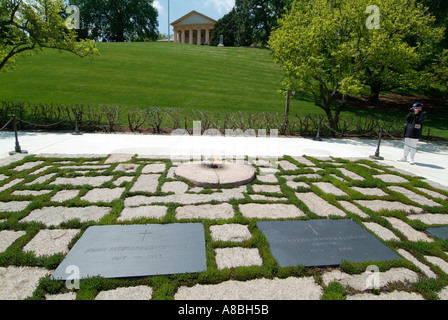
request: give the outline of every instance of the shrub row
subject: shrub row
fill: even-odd
[[[245,131],[251,129],[256,131],[263,129],[269,133],[274,128],[280,133],[288,135],[315,136],[318,132],[322,136],[352,137],[356,136],[373,137],[377,136],[382,126],[387,135],[395,137],[401,136],[403,125],[403,121],[385,120],[374,117],[342,117],[339,122],[339,129],[336,131],[329,128],[326,116],[311,114],[290,114],[285,125],[284,114],[268,112],[223,112],[203,110],[186,110],[178,108],[170,108],[150,107],[144,108],[126,107],[115,105],[102,105],[98,106],[78,104],[74,105],[35,103],[22,103],[2,101],[0,107],[0,129],[15,114],[19,120],[17,124],[19,130],[43,129],[48,130],[73,130],[77,125],[80,131],[93,132],[101,131],[105,132],[128,131],[136,133],[146,132],[157,133],[169,133],[176,129],[184,129],[191,132],[194,121],[200,121],[202,133],[210,129],[218,129],[223,135],[226,129]],[[12,130],[12,122],[6,128]]]

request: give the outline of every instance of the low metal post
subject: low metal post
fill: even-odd
[[[17,125],[17,119],[15,115],[13,115],[13,127],[15,135],[15,151],[13,151],[9,152],[9,155],[20,154],[28,154],[28,151],[24,150],[21,149],[18,138]]]
[[[71,135],[83,135],[83,133],[79,131],[78,122],[78,113],[74,108],[73,111],[75,115],[75,131],[71,133],[73,134]]]
[[[315,138],[312,139],[315,141],[322,141],[321,137],[320,139],[320,134],[321,128],[322,118],[321,120],[320,118],[319,123],[317,134]]]
[[[383,130],[382,126],[380,129],[378,145],[376,150],[375,155],[371,155],[370,157],[371,159],[380,160],[384,160],[384,157],[380,156],[380,147],[382,139]]]

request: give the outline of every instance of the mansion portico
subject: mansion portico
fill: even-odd
[[[210,41],[216,21],[196,11],[191,11],[191,12],[170,24],[174,29],[174,43],[184,43],[202,45],[208,45]]]

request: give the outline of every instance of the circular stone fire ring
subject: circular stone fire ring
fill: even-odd
[[[190,181],[197,186],[226,186],[230,185],[239,186],[252,182],[255,178],[256,172],[255,168],[247,164],[223,163],[216,164],[205,162],[192,162],[179,165],[175,170],[175,175],[178,177],[184,178]]]

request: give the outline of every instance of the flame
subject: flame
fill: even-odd
[[[220,158],[216,157],[213,161],[212,163],[212,167],[217,168],[221,166],[222,164],[222,160]]]

